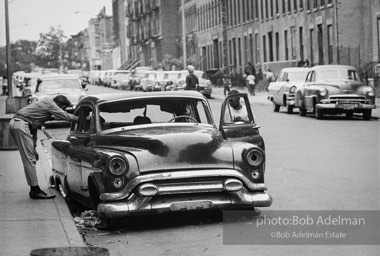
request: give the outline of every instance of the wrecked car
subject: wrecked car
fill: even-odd
[[[71,128],[66,140],[57,140],[52,142],[52,167],[53,174],[51,178],[62,195],[96,209],[101,219],[108,223],[120,217],[139,214],[154,214],[166,212],[208,209],[236,209],[271,206],[272,201],[264,181],[265,167],[265,150],[264,141],[259,132],[259,127],[255,122],[247,95],[243,94],[228,95],[222,104],[219,128],[215,124],[208,100],[201,93],[193,91],[168,91],[148,94],[142,92],[117,94],[103,94],[88,96],[81,100],[75,111],[79,119]],[[244,122],[232,120],[228,117],[231,112],[230,100],[236,98],[247,108],[248,121]]]

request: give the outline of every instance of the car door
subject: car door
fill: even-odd
[[[76,113],[78,116],[78,122],[73,126],[70,134],[67,139],[70,143],[70,148],[68,156],[70,159],[72,169],[69,172],[67,176],[69,187],[73,189],[77,195],[88,197],[88,191],[87,178],[90,172],[91,168],[91,164],[89,160],[90,152],[89,154],[91,144],[93,141],[93,137],[96,131],[95,126],[95,114],[93,107],[90,105],[82,104]]]
[[[231,94],[226,97],[222,103],[220,121],[219,125],[219,129],[223,136],[225,140],[236,141],[242,141],[251,143],[257,145],[263,149],[265,149],[265,147],[263,139],[259,133],[260,126],[256,124],[249,102],[248,95],[244,93],[238,93],[236,94]],[[246,111],[240,111],[240,113],[246,113],[247,116],[243,118],[243,121],[236,118],[236,111],[232,108],[232,103],[234,100],[239,102],[242,108],[246,108]]]
[[[313,99],[315,94],[314,95],[313,89],[314,91],[314,86],[316,82],[316,74],[314,70],[312,71],[310,71],[307,76],[304,89],[304,104],[306,109],[312,111],[314,108],[314,103]]]

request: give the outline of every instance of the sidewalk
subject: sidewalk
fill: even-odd
[[[43,132],[39,130],[37,147],[40,159],[37,163],[37,170],[40,187],[45,190],[57,195],[55,199],[51,200],[33,200],[29,199],[29,188],[27,185],[20,156],[18,150],[0,150],[0,157],[0,241],[1,255],[17,256],[24,255],[29,255],[33,249],[52,247],[81,247],[85,246],[83,240],[78,231],[64,199],[53,189],[48,189],[48,179],[51,173],[51,168],[44,149],[40,141],[46,137]],[[0,96],[0,117],[9,116],[5,114],[5,104],[6,96]]]

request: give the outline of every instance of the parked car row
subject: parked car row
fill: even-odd
[[[286,107],[289,114],[292,113],[294,108],[298,108],[300,116],[305,116],[309,113],[314,114],[317,119],[321,119],[326,115],[346,114],[347,118],[352,118],[354,113],[358,113],[362,114],[364,120],[370,120],[372,115],[372,109],[376,109],[375,100],[375,93],[373,88],[364,84],[357,69],[351,66],[343,65],[321,65],[310,68],[286,68],[282,70],[275,81],[270,83],[268,87],[269,94],[268,99],[273,102],[275,112],[279,111],[281,107]]]
[[[116,89],[142,91],[146,92],[157,91],[171,91],[184,90],[186,83],[186,77],[188,74],[188,70],[162,71],[158,71],[148,67],[138,67],[132,70],[117,70],[95,71],[90,71],[90,83],[92,84],[115,88]],[[211,97],[212,89],[211,83],[206,73],[200,70],[197,70],[193,73],[199,78],[199,91],[204,95],[209,98]]]

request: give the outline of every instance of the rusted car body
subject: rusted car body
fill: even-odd
[[[276,80],[270,83],[268,87],[268,99],[273,102],[274,108],[274,112],[279,112],[280,107],[287,107],[287,113],[289,114],[293,113],[293,110],[295,102],[295,95],[296,89],[304,84],[309,68],[303,67],[288,67],[290,68],[285,68],[281,70]]]
[[[267,207],[271,205],[273,199],[266,192],[267,188],[264,182],[265,164],[265,154],[264,141],[259,132],[259,126],[255,123],[246,94],[229,95],[222,104],[222,113],[228,112],[230,107],[227,101],[234,97],[240,97],[242,104],[248,106],[249,123],[227,122],[221,114],[220,130],[214,123],[210,107],[206,98],[198,92],[188,91],[173,91],[150,94],[139,92],[135,93],[88,96],[80,102],[75,112],[79,118],[79,122],[71,126],[71,130],[66,140],[57,140],[52,143],[52,151],[53,181],[62,194],[96,209],[103,220],[107,221],[130,215],[201,209],[212,209]]]
[[[371,119],[372,109],[376,109],[375,100],[375,91],[369,86],[364,85],[355,67],[343,65],[322,65],[311,68],[306,78],[305,83],[302,88],[297,89],[296,93],[295,104],[299,108],[301,116],[305,116],[308,111],[314,113],[317,119],[322,119],[325,114],[338,114],[345,113],[348,118],[352,118],[354,113],[362,113],[364,121]]]

